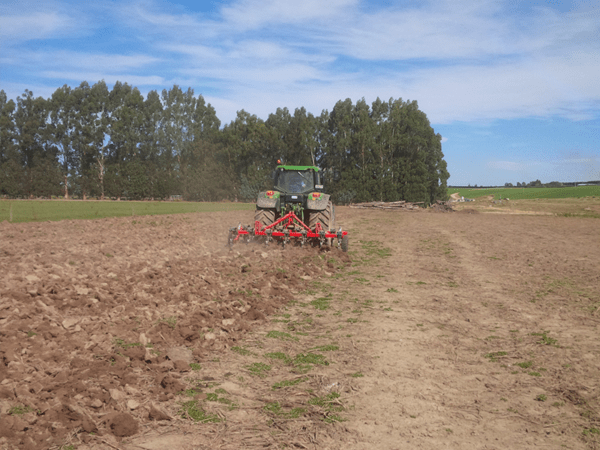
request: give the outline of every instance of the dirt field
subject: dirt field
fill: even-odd
[[[22,224],[0,223],[0,423],[0,449],[219,449],[264,448],[352,449],[451,448],[461,449],[600,448],[599,356],[600,258],[600,221],[592,219],[463,211],[451,213],[365,211],[337,208],[337,221],[351,232],[350,252],[240,245],[231,252],[224,246],[227,232],[214,224],[250,222],[252,213],[236,212]]]

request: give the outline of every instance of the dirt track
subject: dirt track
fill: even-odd
[[[230,253],[224,247],[225,233],[211,225],[217,221],[235,224],[243,213],[212,213],[110,220],[31,224],[0,224],[0,359],[0,448],[145,448],[280,448],[284,445],[306,448],[597,448],[600,435],[598,309],[600,305],[600,222],[593,219],[452,213],[444,214],[366,211],[337,208],[337,221],[351,231],[351,266],[342,252],[243,246]],[[183,404],[196,403],[208,423],[194,422]]]

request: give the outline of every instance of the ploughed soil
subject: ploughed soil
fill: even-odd
[[[228,226],[252,221],[252,212],[205,213],[164,216],[0,225],[0,449],[120,449],[355,448],[359,449],[434,448],[598,448],[600,444],[600,317],[600,221],[588,218],[453,212],[448,213],[356,210],[337,207],[337,222],[351,232],[350,253],[338,250],[238,244],[231,250],[226,245]]]

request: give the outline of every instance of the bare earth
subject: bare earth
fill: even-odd
[[[24,224],[0,223],[0,449],[227,449],[250,448],[365,449],[455,449],[600,448],[600,344],[598,337],[600,297],[600,223],[597,219],[465,210],[452,213],[355,210],[339,207],[336,221],[351,233],[350,252],[240,245],[232,250],[225,248],[227,226],[252,221],[252,212],[215,213]]]

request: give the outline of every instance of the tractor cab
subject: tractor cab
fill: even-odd
[[[320,175],[319,168],[314,166],[295,166],[279,165],[274,172],[274,189],[284,194],[307,194],[316,191],[321,192],[323,188]]]

